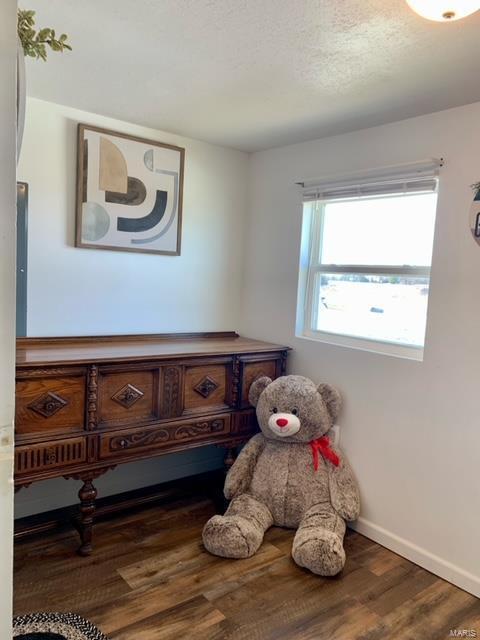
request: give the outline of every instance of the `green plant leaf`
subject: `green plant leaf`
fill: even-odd
[[[45,40],[50,37],[51,31],[49,28],[44,28],[39,31],[37,36],[37,40]]]
[[[58,40],[55,35],[55,30],[49,27],[45,27],[37,31],[35,28],[35,11],[18,9],[17,16],[17,31],[25,56],[34,57],[47,61],[47,46],[53,51],[62,52],[66,49],[71,51],[72,49],[70,45],[66,43],[68,38],[67,34],[62,33]]]

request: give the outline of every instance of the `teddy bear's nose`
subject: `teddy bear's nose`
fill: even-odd
[[[288,423],[288,420],[284,418],[280,418],[276,420],[276,424],[281,427],[285,427]]]

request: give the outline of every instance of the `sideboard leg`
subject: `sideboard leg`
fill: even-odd
[[[228,447],[226,450],[224,458],[224,462],[225,472],[228,473],[228,472],[233,465],[236,459],[237,455],[237,448],[235,447]]]
[[[78,526],[81,542],[78,552],[81,556],[87,556],[91,554],[93,548],[92,542],[93,519],[95,511],[95,502],[97,495],[97,491],[93,484],[92,477],[83,479],[84,483],[79,492],[80,506],[80,516]]]

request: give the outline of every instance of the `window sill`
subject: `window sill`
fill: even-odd
[[[304,332],[296,335],[297,338],[315,342],[319,342],[341,347],[371,352],[380,355],[384,355],[417,361],[422,362],[424,350],[422,347],[418,347],[389,342],[343,335],[339,334],[334,334],[318,331]]]

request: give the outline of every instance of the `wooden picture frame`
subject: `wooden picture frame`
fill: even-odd
[[[180,147],[119,132],[79,123],[77,139],[76,235],[75,246],[84,248],[149,253],[178,256],[181,250],[181,235],[185,149]]]

